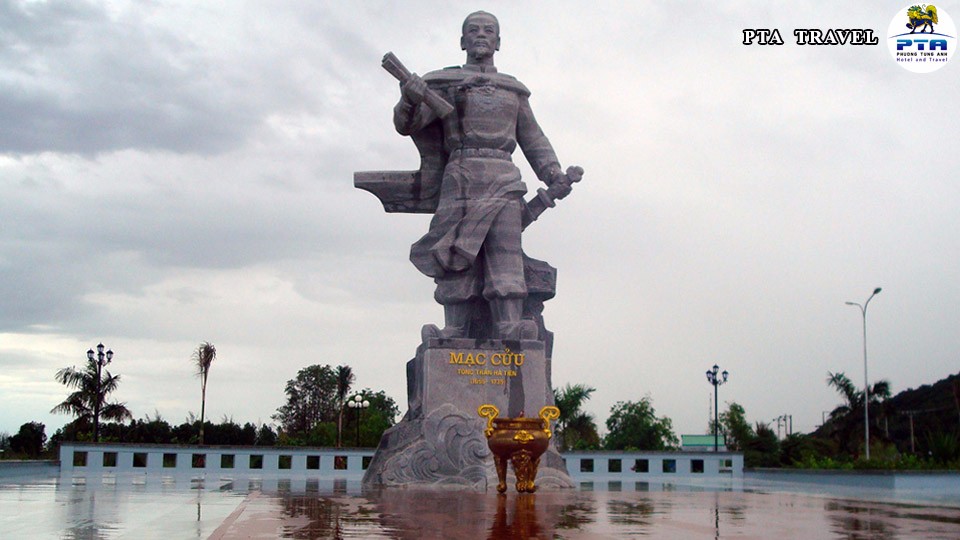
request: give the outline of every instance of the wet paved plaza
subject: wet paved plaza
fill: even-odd
[[[905,497],[869,492],[813,493],[809,486],[735,484],[709,486],[607,482],[583,484],[582,489],[500,496],[493,492],[425,490],[390,490],[362,493],[357,483],[340,481],[245,479],[203,479],[184,477],[65,477],[43,475],[24,478],[0,478],[0,538],[132,539],[339,538],[395,538],[508,539],[541,538],[595,539],[640,537],[690,539],[749,538],[820,538],[869,539],[960,538],[960,505],[953,496],[945,499],[913,493]]]

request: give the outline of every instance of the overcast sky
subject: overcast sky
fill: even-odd
[[[901,5],[879,9],[874,1],[847,2],[841,10],[786,2],[451,2],[151,1],[117,2],[0,0],[0,432],[15,433],[22,422],[45,422],[48,436],[71,418],[48,413],[68,392],[53,379],[58,368],[85,363],[85,351],[101,341],[116,353],[110,370],[123,378],[116,396],[139,418],[156,413],[177,424],[200,408],[200,386],[189,359],[199,342],[211,341],[219,350],[208,384],[207,418],[266,423],[283,402],[283,384],[308,364],[349,364],[360,387],[385,390],[406,411],[404,363],[414,355],[422,323],[442,322],[442,308],[432,300],[433,284],[407,261],[409,246],[426,231],[429,215],[385,214],[375,197],[352,187],[353,171],[416,169],[419,158],[411,141],[394,133],[391,116],[399,89],[379,61],[390,50],[418,73],[464,62],[458,43],[463,16],[477,8],[492,11],[502,22],[498,69],[516,76],[532,90],[531,106],[565,166],[579,164],[587,172],[575,191],[524,233],[525,252],[559,268],[558,294],[545,308],[546,325],[556,333],[553,384],[584,383],[597,389],[587,408],[602,426],[614,402],[650,396],[658,414],[672,417],[677,434],[705,432],[714,396],[703,372],[715,363],[731,373],[719,401],[742,403],[751,422],[791,414],[795,431],[811,431],[840,400],[825,382],[829,371],[842,371],[863,385],[861,312],[844,301],[863,302],[877,285],[884,288],[868,307],[869,379],[887,379],[895,392],[939,380],[960,370],[960,188],[956,179],[960,164],[960,58],[931,74],[913,74],[894,64],[885,44],[887,27]],[[879,46],[805,47],[793,43],[794,28],[869,28],[880,37]],[[742,28],[779,28],[785,46],[742,46]],[[516,157],[531,193],[539,186],[518,151]],[[960,4],[937,6],[958,16]]]

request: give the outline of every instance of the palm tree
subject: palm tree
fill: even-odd
[[[830,414],[830,419],[836,423],[835,433],[842,447],[849,450],[848,444],[852,439],[853,433],[863,428],[860,421],[863,416],[864,398],[864,392],[856,387],[852,381],[842,372],[833,373],[828,372],[827,386],[835,388],[844,399],[844,403],[835,408]],[[882,410],[884,401],[891,396],[889,381],[881,380],[874,383],[869,390],[869,402],[867,406],[872,410]],[[874,419],[877,415],[871,415]]]
[[[121,377],[101,369],[96,359],[88,357],[88,362],[82,370],[72,367],[60,369],[55,375],[55,380],[68,387],[77,389],[62,402],[52,409],[51,413],[71,414],[77,417],[78,426],[87,426],[92,422],[94,426],[94,442],[99,442],[99,421],[101,417],[113,421],[133,420],[132,414],[123,403],[116,402],[106,403],[106,396],[116,390]]]
[[[567,421],[563,435],[565,446],[569,449],[599,449],[600,439],[596,424],[592,415],[585,412],[578,412],[578,414]]]
[[[342,429],[344,406],[352,384],[355,378],[351,368],[345,365],[337,366],[335,374],[337,381],[336,397],[338,408],[337,439],[337,448],[341,447],[342,443]]]
[[[201,380],[201,399],[202,397],[199,435],[199,444],[203,445],[204,437],[205,403],[205,395],[209,370],[213,361],[216,357],[216,350],[214,345],[208,342],[202,342],[194,352],[192,356],[192,360],[195,364],[197,368],[197,375]]]
[[[757,421],[755,425],[755,436],[745,443],[743,450],[745,462],[749,463],[751,467],[777,467],[780,463],[780,444],[777,437],[777,433],[773,430],[769,424]]]
[[[556,429],[561,450],[567,450],[581,440],[589,443],[595,439],[599,441],[595,424],[591,415],[580,410],[585,402],[596,389],[582,384],[572,385],[568,384],[561,390],[554,389],[554,401],[560,412],[560,416],[557,421]]]

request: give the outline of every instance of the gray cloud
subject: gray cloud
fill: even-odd
[[[104,7],[86,2],[46,2],[34,3],[4,2],[2,16],[5,46],[0,67],[3,82],[0,88],[0,115],[7,120],[0,126],[0,150],[16,154],[49,151],[89,154],[134,147],[198,151],[219,150],[236,143],[252,119],[231,113],[227,104],[213,98],[209,77],[203,77],[203,56],[186,40],[166,33],[148,24],[132,24],[112,18]],[[224,125],[225,118],[233,118],[233,125]]]
[[[130,148],[204,154],[217,153],[239,147],[270,114],[294,108],[316,111],[326,102],[323,88],[307,88],[320,73],[327,83],[343,83],[347,75],[335,59],[321,53],[333,42],[351,46],[343,51],[354,54],[365,47],[355,32],[330,27],[330,20],[295,19],[295,13],[278,12],[277,22],[290,34],[261,35],[255,25],[238,27],[239,35],[218,36],[216,32],[203,36],[158,22],[157,8],[147,4],[120,4],[115,12],[95,2],[5,2],[0,5],[0,34],[3,45],[0,62],[0,153],[27,154],[47,151],[91,155]],[[183,15],[219,19],[221,14],[197,11]],[[308,30],[312,34],[300,44],[290,41]]]

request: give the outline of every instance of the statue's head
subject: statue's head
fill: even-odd
[[[461,49],[466,51],[469,58],[477,59],[493,55],[495,51],[499,50],[500,43],[499,30],[499,22],[495,16],[484,11],[478,11],[468,15],[464,21],[462,26]]]

